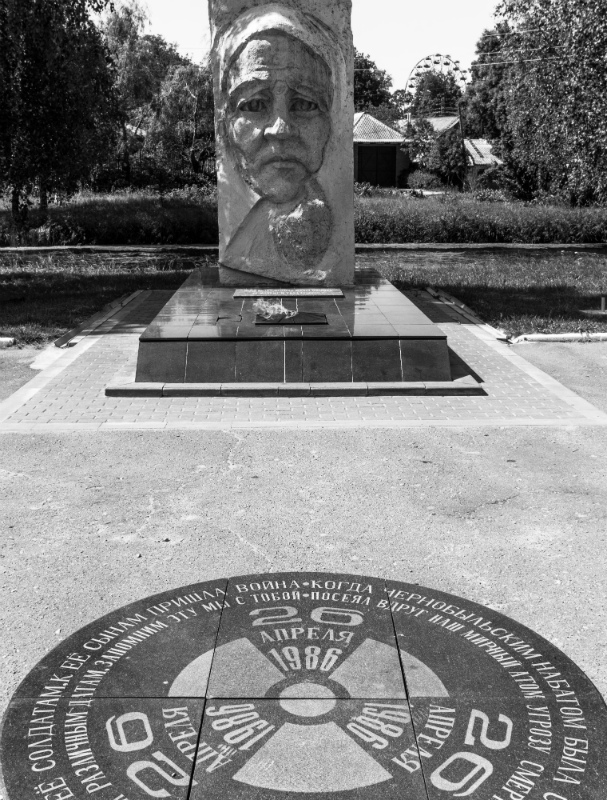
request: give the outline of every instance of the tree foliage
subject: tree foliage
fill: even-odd
[[[369,111],[384,106],[392,107],[392,78],[386,71],[380,70],[375,62],[367,55],[355,50],[354,97],[355,111]]]
[[[91,17],[91,12],[100,12],[107,0],[0,0],[0,189],[11,193],[14,218],[19,222],[26,213],[29,195],[37,188],[44,208],[48,191],[70,190],[88,171],[93,163],[107,151],[111,143],[117,111],[115,100],[114,77],[103,40]]]
[[[573,204],[607,202],[607,71],[604,66],[607,49],[607,18],[604,0],[502,0],[497,10],[513,32],[502,44],[503,60],[510,61],[505,79],[507,103],[507,123],[501,137],[502,148],[508,169],[518,185],[520,193],[527,195],[548,194],[564,198]]]
[[[195,65],[161,37],[146,33],[147,18],[139,0],[123,0],[104,18],[103,29],[118,77],[117,83],[121,112],[120,138],[114,157],[99,173],[96,184],[97,188],[152,185],[162,190],[210,179],[214,169],[215,138],[214,127],[214,110],[210,69],[207,64]]]
[[[456,113],[463,92],[452,73],[443,74],[431,71],[423,74],[419,79],[416,92],[411,107],[411,113],[416,118],[436,116],[441,114]]]
[[[162,37],[146,34],[147,16],[138,0],[125,0],[111,9],[104,22],[102,28],[117,75],[116,85],[121,113],[120,140],[117,155],[121,167],[123,184],[129,185],[132,181],[132,158],[140,153],[139,164],[144,157],[141,152],[148,128],[157,112],[161,87],[168,74],[173,68],[189,62],[178,53],[175,47],[167,43]]]
[[[210,67],[188,64],[171,68],[161,86],[158,99],[158,110],[152,122],[146,142],[146,151],[152,154],[167,175],[180,176],[184,181],[195,176],[208,175],[214,168],[215,143],[213,88]]]
[[[408,143],[409,154],[412,161],[420,168],[425,170],[429,169],[428,164],[432,150],[436,140],[436,134],[432,124],[422,117],[417,119],[412,119],[405,132],[405,136]]]
[[[467,167],[460,127],[456,126],[447,131],[438,134],[427,119],[421,117],[413,120],[408,127],[406,134],[411,158],[417,168],[436,176],[444,185],[463,187]]]
[[[485,30],[476,46],[477,59],[472,63],[471,73],[472,79],[466,90],[465,101],[466,134],[473,138],[486,138],[490,140],[499,140],[506,128],[508,112],[508,97],[505,78],[508,72],[508,64],[502,63],[508,59],[504,47],[511,33],[510,26],[506,23],[499,23],[494,30]]]
[[[427,159],[427,168],[441,179],[446,185],[462,187],[465,180],[467,165],[460,128],[457,125],[436,138]]]

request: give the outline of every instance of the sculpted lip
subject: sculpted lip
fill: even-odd
[[[288,167],[297,166],[301,165],[301,161],[295,158],[275,156],[266,160],[262,163],[262,166],[267,166],[269,165],[281,167],[281,166]]]

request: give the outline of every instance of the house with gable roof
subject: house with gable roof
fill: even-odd
[[[480,175],[481,175],[490,168],[503,165],[503,161],[492,153],[492,144],[484,138],[479,139],[464,139],[464,143],[467,157],[467,176],[470,183],[473,187]]]
[[[479,177],[486,171],[493,167],[500,166],[504,163],[500,158],[493,154],[492,145],[489,141],[483,138],[472,139],[464,138],[463,143],[466,159],[466,177],[471,186],[474,186]],[[426,118],[432,127],[436,136],[439,137],[454,129],[460,128],[460,118],[456,116],[435,116]],[[397,121],[398,128],[405,133],[410,122],[410,118]],[[410,143],[411,139],[404,139],[405,145]]]
[[[399,175],[410,167],[410,160],[407,152],[402,149],[404,141],[403,134],[378,120],[367,112],[357,112],[354,119],[354,167],[355,181],[361,183],[366,182],[375,186],[386,187],[397,187]]]

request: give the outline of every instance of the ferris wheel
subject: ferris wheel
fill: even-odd
[[[427,73],[435,73],[443,75],[452,75],[458,85],[463,90],[471,78],[470,71],[460,67],[460,61],[454,59],[449,55],[445,55],[439,53],[428,56],[420,60],[411,71],[407,81],[405,91],[409,96],[414,97],[417,91],[420,79]]]

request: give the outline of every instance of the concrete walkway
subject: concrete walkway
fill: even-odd
[[[460,398],[457,410],[438,397],[422,411],[406,404],[417,398],[378,399],[378,406],[328,400],[284,414],[274,405],[268,413],[262,401],[204,407],[205,420],[191,422],[197,411],[184,402],[172,425],[157,417],[158,407],[144,405],[124,430],[110,430],[118,407],[105,405],[102,383],[123,366],[114,355],[132,347],[138,327],[121,316],[131,332],[93,336],[64,355],[50,370],[3,408],[0,473],[1,668],[0,706],[4,707],[19,682],[44,654],[79,627],[120,606],[168,588],[235,574],[306,569],[368,574],[425,585],[483,603],[531,627],[563,649],[607,695],[606,621],[607,449],[606,345],[520,346],[512,350],[465,325],[450,323],[459,351],[487,382],[488,398]],[[464,401],[485,402],[492,411],[463,416]],[[81,419],[100,408],[108,423]],[[541,364],[559,383],[529,363]]]

